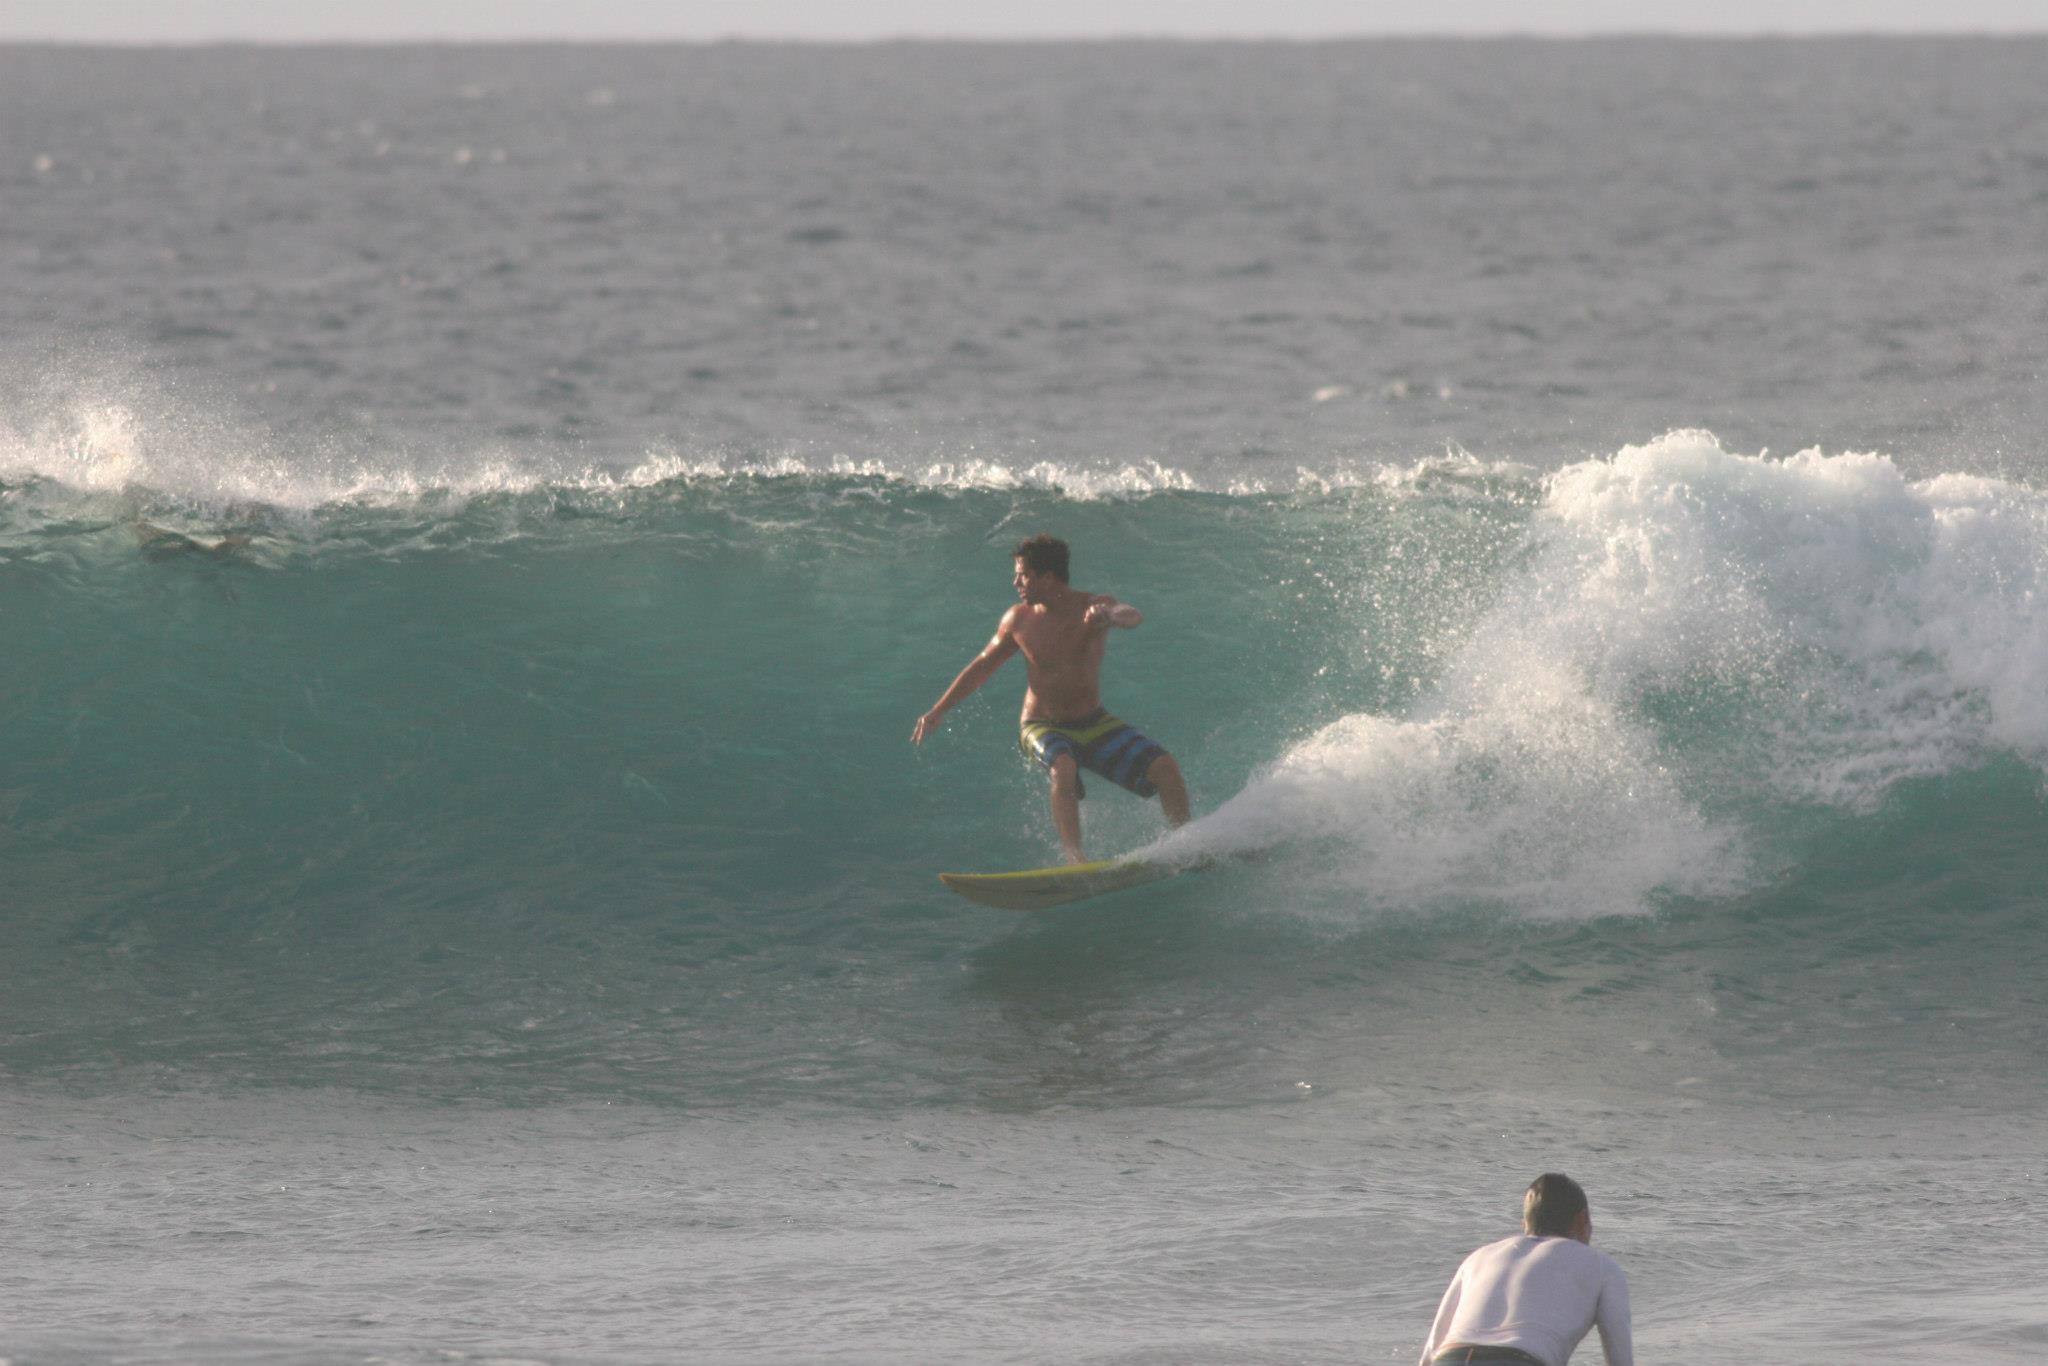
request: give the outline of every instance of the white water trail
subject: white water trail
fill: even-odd
[[[1726,895],[1754,879],[1758,823],[1792,806],[1874,810],[1900,782],[1948,773],[1998,752],[2048,764],[2048,495],[2021,485],[1960,475],[1912,483],[1883,455],[1804,453],[1783,460],[1729,453],[1708,433],[1684,431],[1549,475],[1526,558],[1428,694],[1405,717],[1343,716],[1289,750],[1213,814],[1151,848],[1160,857],[1199,857],[1293,843],[1323,850],[1321,880],[1376,908],[1492,903],[1538,918],[1650,911],[1665,897]]]

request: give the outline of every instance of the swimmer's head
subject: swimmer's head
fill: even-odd
[[[1557,1236],[1589,1241],[1591,1228],[1588,1202],[1583,1189],[1571,1178],[1559,1173],[1545,1173],[1534,1180],[1526,1191],[1523,1204],[1523,1225],[1526,1233],[1535,1236]]]

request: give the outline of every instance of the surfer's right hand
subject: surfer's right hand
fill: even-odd
[[[938,730],[943,721],[943,712],[934,709],[920,717],[914,727],[911,739],[914,744],[920,744],[930,735]]]

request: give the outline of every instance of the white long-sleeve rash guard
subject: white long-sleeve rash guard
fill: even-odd
[[[1464,1260],[1445,1292],[1421,1360],[1425,1365],[1447,1344],[1510,1346],[1530,1353],[1550,1366],[1564,1366],[1577,1344],[1596,1323],[1608,1366],[1633,1366],[1630,1312],[1626,1277],[1617,1263],[1606,1254],[1568,1237],[1521,1235],[1477,1248]]]

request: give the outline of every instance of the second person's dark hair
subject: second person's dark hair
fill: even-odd
[[[1578,1217],[1589,1209],[1587,1199],[1581,1186],[1569,1177],[1559,1173],[1545,1173],[1534,1180],[1526,1191],[1523,1206],[1523,1221],[1526,1232],[1539,1236],[1569,1236]]]

